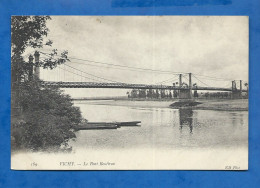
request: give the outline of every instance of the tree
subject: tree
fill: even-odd
[[[172,98],[172,94],[170,90],[169,95],[170,100]]]
[[[11,49],[12,47],[11,60],[12,82],[20,81],[24,74],[28,74],[29,68],[28,64],[24,58],[23,59],[23,54],[27,48],[32,48],[37,49],[41,48],[45,46],[52,46],[53,41],[46,39],[48,34],[49,30],[46,25],[47,21],[52,19],[50,16],[12,16],[11,21]],[[37,65],[33,63],[33,66],[40,66],[44,68],[49,68],[54,69],[56,66],[69,60],[67,57],[68,53],[67,51],[63,51],[59,55],[57,49],[53,49],[51,53],[47,54],[48,57],[39,62]]]
[[[140,89],[139,92],[138,98],[146,98],[146,90],[144,89]]]
[[[193,86],[194,88],[195,86],[196,90],[194,90],[194,97],[197,98],[198,98],[197,85],[197,83],[194,83]]]
[[[128,90],[127,93],[126,93],[128,97],[129,98],[130,98],[130,94]]]
[[[209,92],[206,92],[205,94],[206,100],[209,96]]]
[[[160,90],[156,89],[156,97],[154,97],[158,99],[159,97],[159,91]]]
[[[79,108],[73,106],[72,101],[69,96],[64,94],[57,88],[42,88],[38,87],[37,81],[33,81],[28,83],[22,83],[21,88],[21,105],[23,108],[23,112],[21,117],[19,117],[19,120],[13,123],[11,131],[12,135],[15,140],[16,141],[11,144],[15,147],[22,148],[29,148],[35,150],[43,149],[47,149],[50,147],[59,147],[63,144],[67,145],[68,140],[75,137],[73,130],[82,120],[81,114]]]
[[[147,97],[149,98],[153,98],[153,90],[151,89],[149,89],[147,93]]]
[[[137,98],[138,97],[138,93],[136,89],[132,89],[131,94],[132,99],[133,98]]]
[[[29,148],[34,150],[45,149],[51,146],[54,147],[59,147],[63,144],[67,143],[68,139],[75,137],[73,131],[73,127],[78,125],[82,121],[80,110],[74,106],[69,96],[65,95],[57,88],[48,88],[42,87],[38,84],[38,80],[21,80],[29,72],[31,67],[34,66],[53,69],[58,65],[69,60],[67,56],[68,52],[66,51],[59,54],[57,49],[53,49],[51,53],[45,54],[47,57],[36,63],[31,62],[29,63],[24,59],[23,54],[28,48],[37,49],[41,48],[46,45],[51,47],[52,41],[46,39],[49,31],[46,25],[47,21],[51,19],[49,16],[13,16],[11,22],[11,41],[12,52],[11,57],[12,89],[12,112],[13,114],[13,106],[17,106],[13,101],[19,101],[18,106],[22,109],[22,113],[12,119],[11,128],[12,146],[17,146],[19,148]]]
[[[183,82],[181,86],[183,88],[188,88],[189,87],[187,83]]]

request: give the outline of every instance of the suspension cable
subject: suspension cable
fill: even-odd
[[[116,66],[112,68],[119,67],[124,68],[129,68],[127,69],[122,69],[125,70],[135,71],[130,69],[134,69],[138,71],[148,71],[157,72],[165,74],[175,74],[184,73],[182,72],[177,72],[162,70],[158,70],[146,68],[136,67],[129,66],[123,65],[114,64],[110,63],[105,63],[103,62],[90,60],[86,59],[82,59],[73,57],[68,57],[71,59],[79,60],[81,61],[85,61],[90,63],[106,65],[112,66]],[[76,62],[71,62],[73,63],[75,63],[88,65],[90,64]],[[39,51],[40,53],[45,55],[49,55],[49,54]],[[58,55],[56,55],[60,57],[62,56]]]

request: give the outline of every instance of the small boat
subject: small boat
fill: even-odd
[[[140,121],[132,121],[128,122],[116,122],[116,125],[121,126],[141,126],[138,124],[142,122]]]
[[[79,127],[73,128],[78,131],[79,130],[96,130],[111,129],[115,129],[119,128],[116,124],[106,123],[86,123],[88,124],[77,126]]]
[[[137,124],[141,123],[141,121],[140,121],[132,121],[128,122],[90,122],[82,123],[81,125],[74,128],[76,131],[81,130],[94,130],[111,129],[115,129],[119,128],[123,126],[141,126]]]

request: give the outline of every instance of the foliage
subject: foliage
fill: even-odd
[[[75,135],[73,132],[73,127],[79,124],[81,120],[81,114],[79,108],[73,106],[73,104],[69,96],[62,94],[60,90],[56,88],[40,88],[37,82],[27,82],[21,85],[21,89],[20,104],[23,110],[23,116],[17,121],[12,124],[12,135],[15,140],[15,145],[21,148],[30,148],[34,150],[43,149],[53,146],[58,146],[58,147],[62,144],[67,144],[69,139],[75,137]]]
[[[159,89],[161,90],[157,89],[155,90],[151,89],[145,90],[147,89],[132,89],[131,92],[126,93],[128,94],[128,98],[146,98],[153,99],[151,98],[158,99],[160,95],[162,99],[163,98],[171,98],[173,97],[172,92],[173,91],[168,91],[164,89]]]
[[[22,113],[18,116],[12,118],[12,127],[11,131],[12,145],[21,148],[29,148],[34,150],[45,149],[51,147],[60,147],[62,143],[66,145],[69,139],[75,137],[73,131],[73,127],[77,125],[81,120],[81,114],[79,109],[73,106],[73,104],[69,96],[64,94],[57,88],[44,88],[39,85],[39,80],[27,80],[25,79],[34,66],[53,69],[58,65],[64,63],[69,60],[67,56],[69,52],[65,51],[59,54],[57,49],[53,49],[51,53],[45,54],[43,58],[38,62],[28,62],[23,56],[27,48],[39,49],[45,46],[52,46],[52,41],[47,39],[49,30],[46,24],[51,18],[48,16],[12,16],[11,23],[11,42],[12,52],[11,59],[12,81],[12,110],[18,108],[22,110]]]
[[[29,66],[25,59],[23,58],[23,54],[27,48],[33,48],[37,49],[41,48],[45,46],[52,46],[52,41],[46,38],[48,34],[49,30],[46,25],[47,21],[52,19],[50,16],[12,16],[11,23],[11,39],[12,55],[11,59],[12,71],[12,80],[14,81],[28,73]],[[32,64],[40,67],[53,69],[58,65],[64,63],[69,60],[67,56],[69,51],[64,51],[59,54],[57,49],[53,49],[50,53],[44,55],[48,57],[46,57],[40,61]]]
[[[17,56],[21,55],[25,50],[27,47],[38,48],[43,47],[43,42],[44,36],[46,37],[48,33],[49,30],[46,26],[46,21],[52,19],[48,16],[12,16],[11,23],[11,31],[12,31],[11,35],[12,45],[12,55],[16,55]],[[45,44],[50,45],[52,45],[51,44],[50,40]]]

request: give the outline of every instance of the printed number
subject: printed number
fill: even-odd
[[[226,171],[227,170],[231,170],[233,168],[230,166],[225,166]]]
[[[33,167],[37,167],[38,164],[36,162],[32,162],[31,165]]]

